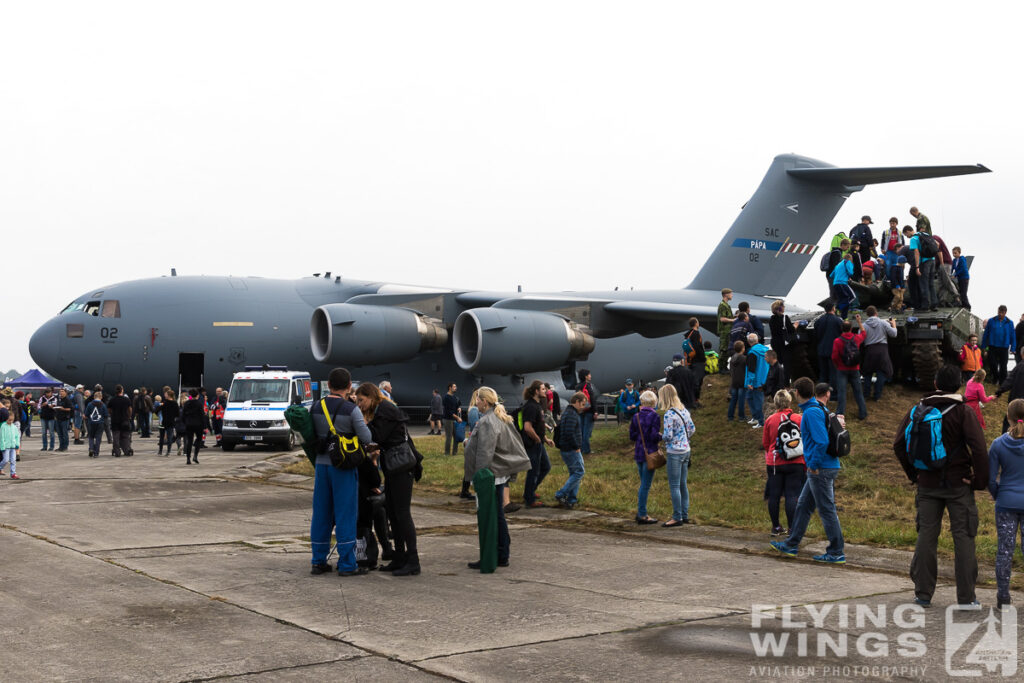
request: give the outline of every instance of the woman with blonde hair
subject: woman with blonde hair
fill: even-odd
[[[647,454],[653,453],[658,450],[658,445],[661,440],[660,427],[660,418],[656,412],[657,396],[651,390],[645,390],[640,397],[641,408],[633,417],[630,423],[629,437],[634,443],[634,459],[637,465],[640,482],[637,510],[635,520],[638,525],[655,524],[658,520],[647,515],[647,503],[649,491],[653,480],[654,470],[648,469],[646,459]]]
[[[997,582],[997,608],[1001,609],[1010,603],[1009,587],[1012,561],[1018,534],[1024,533],[1024,399],[1016,399],[1009,402],[1006,415],[1010,430],[994,440],[989,450],[989,490],[995,502],[995,520],[997,529],[998,543],[995,570]]]
[[[806,480],[806,467],[803,455],[803,444],[800,430],[801,416],[791,409],[794,397],[788,390],[779,390],[773,397],[775,412],[766,421],[762,436],[767,472],[767,478],[764,495],[772,525],[771,535],[778,536],[786,533],[780,522],[780,501],[784,496],[787,528],[791,528],[796,518],[797,502]]]
[[[674,527],[688,524],[689,498],[687,483],[687,476],[691,453],[690,438],[696,429],[689,413],[681,402],[673,385],[666,383],[658,392],[659,405],[664,409],[661,439],[666,447],[666,468],[673,509],[673,514],[671,519],[662,524],[663,527]]]
[[[481,414],[466,448],[464,478],[472,481],[477,497],[480,544],[480,560],[467,563],[470,569],[478,569],[483,573],[492,573],[495,566],[509,567],[510,539],[503,509],[504,490],[513,474],[530,469],[530,462],[521,438],[493,388],[482,386],[477,391],[476,406]]]

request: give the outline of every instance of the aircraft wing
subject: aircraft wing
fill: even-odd
[[[698,316],[717,316],[717,306],[703,305],[688,305],[662,302],[640,301],[616,301],[607,303],[603,307],[605,311],[647,320],[678,320],[683,317]]]

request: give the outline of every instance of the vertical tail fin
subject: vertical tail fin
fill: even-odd
[[[689,286],[693,289],[717,290],[726,287],[745,293],[787,295],[809,262],[817,253],[817,243],[851,193],[862,190],[864,185],[918,179],[988,172],[984,165],[874,168],[839,168],[808,157],[787,154],[776,157],[755,193]]]

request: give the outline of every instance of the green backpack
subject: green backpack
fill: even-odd
[[[719,356],[717,352],[705,349],[705,374],[717,374],[719,371]]]

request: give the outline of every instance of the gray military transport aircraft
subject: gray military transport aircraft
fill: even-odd
[[[574,383],[576,367],[589,368],[600,386],[615,387],[627,377],[657,379],[679,346],[690,316],[701,319],[704,339],[717,343],[715,320],[722,287],[732,287],[736,301],[748,300],[754,313],[767,318],[772,296],[786,296],[818,249],[817,243],[849,195],[870,184],[988,172],[982,165],[871,168],[840,168],[806,157],[788,154],[775,157],[761,184],[688,287],[674,290],[532,293],[461,290],[395,284],[316,275],[295,280],[211,276],[146,278],[88,290],[38,329],[29,341],[30,353],[41,368],[67,383],[139,386],[227,386],[233,373],[253,364],[285,365],[323,378],[335,366],[349,367],[363,381],[393,380],[395,400],[407,405],[424,403],[431,390],[455,381],[464,395],[483,382],[517,404],[523,382],[539,378],[561,389]]]

